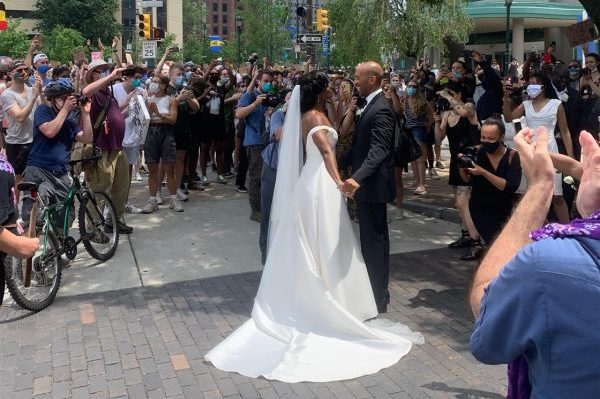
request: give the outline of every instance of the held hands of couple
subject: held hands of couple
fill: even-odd
[[[355,196],[356,192],[360,187],[360,184],[353,179],[351,178],[344,181],[340,181],[338,184],[338,188],[342,193],[344,195],[347,197],[352,198]]]

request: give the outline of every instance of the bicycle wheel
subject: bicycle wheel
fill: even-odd
[[[44,309],[50,305],[54,300],[60,285],[61,277],[61,273],[60,256],[56,255],[57,240],[51,231],[46,234],[42,233],[38,237],[40,241],[40,249],[33,255],[31,274],[27,283],[25,268],[27,260],[7,255],[4,258],[4,268],[6,284],[11,295],[16,303],[23,308],[27,310],[36,312]]]
[[[88,253],[94,258],[101,261],[105,261],[111,258],[114,254],[118,245],[119,237],[119,233],[116,224],[117,219],[115,207],[108,195],[103,192],[90,190],[83,193],[78,216],[79,228],[83,244]]]

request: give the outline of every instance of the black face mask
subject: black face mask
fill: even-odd
[[[494,152],[500,147],[501,143],[499,140],[495,142],[481,142],[481,144],[480,148],[487,153],[492,153]]]
[[[219,80],[219,76],[217,75],[210,75],[209,77],[209,81],[214,84],[216,84]]]

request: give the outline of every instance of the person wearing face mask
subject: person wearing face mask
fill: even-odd
[[[573,148],[571,136],[564,109],[561,100],[551,98],[556,95],[551,82],[542,72],[534,72],[531,76],[526,91],[529,98],[513,111],[512,119],[518,119],[525,116],[526,126],[530,128],[535,135],[539,127],[544,126],[548,132],[554,132],[557,125],[563,142],[564,143],[566,155],[573,158]],[[569,213],[567,205],[563,196],[562,175],[558,172],[555,176],[554,196],[552,202],[552,207],[560,223],[569,223]],[[553,133],[548,136],[548,150],[552,153],[558,153],[559,151],[557,142]],[[518,193],[525,193],[526,183],[526,179],[522,179]]]
[[[141,141],[141,137],[137,133],[134,123],[132,109],[134,102],[133,97],[137,95],[142,95],[143,99],[147,98],[146,91],[141,88],[141,79],[143,72],[142,67],[132,66],[125,69],[122,73],[124,81],[113,86],[113,90],[114,96],[118,103],[125,118],[125,133],[123,141],[123,151],[127,157],[129,165],[129,189],[134,175],[134,169],[138,165]],[[124,210],[128,213],[136,214],[141,213],[141,209],[137,207],[132,203],[128,201]]]
[[[167,90],[167,94],[175,99],[178,106],[177,115],[177,120],[173,128],[176,147],[175,178],[178,184],[177,195],[178,199],[184,202],[188,200],[188,194],[184,191],[185,187],[182,180],[186,166],[186,157],[191,145],[191,124],[192,114],[200,110],[200,104],[193,94],[193,90],[188,86],[188,82],[185,77],[184,69],[183,65],[174,62],[169,68],[169,86]],[[157,197],[158,202],[162,202],[161,199]],[[160,196],[160,185],[159,190],[158,196]],[[163,68],[158,68],[157,71],[161,70]]]
[[[568,65],[569,81],[569,86],[575,90],[580,91],[581,66],[578,60],[572,59],[574,60],[569,61]]]
[[[40,76],[42,80],[42,87],[44,87],[53,80],[51,77],[47,75],[49,70],[51,69],[49,58],[43,53],[39,53],[33,57],[33,67],[36,73],[29,77],[29,85],[31,86],[35,85],[36,75]]]
[[[44,91],[44,95],[49,104],[40,104],[36,109],[33,120],[33,140],[23,177],[26,181],[35,183],[39,185],[39,194],[50,203],[61,201],[67,196],[71,183],[71,179],[68,174],[68,164],[74,139],[88,145],[93,142],[93,132],[90,114],[89,103],[85,106],[80,106],[73,95],[74,89],[70,81],[65,80],[48,83]],[[23,197],[22,218],[24,222],[28,224],[30,211],[34,201],[28,194]],[[81,121],[79,125],[69,118],[70,113],[79,107],[81,111]],[[60,226],[64,219],[64,215],[56,215]]]
[[[3,91],[0,97],[7,124],[6,135],[5,139],[6,145],[6,153],[8,161],[14,168],[15,174],[16,186],[20,183],[24,169],[26,167],[32,141],[33,121],[36,106],[39,102],[39,97],[42,87],[42,78],[38,76],[33,87],[25,85],[27,78],[29,69],[22,61],[16,61],[9,73],[12,83],[10,87]]]
[[[476,82],[475,78],[472,74],[467,67],[466,63],[463,61],[457,61],[452,64],[451,70],[446,75],[449,81],[452,81],[459,84],[464,88],[463,97],[464,101],[472,101],[473,95],[475,91],[476,86]]]
[[[469,209],[474,224],[481,237],[487,245],[491,245],[492,241],[500,232],[503,226],[509,218],[514,205],[514,194],[519,186],[521,178],[521,169],[519,157],[515,150],[507,148],[503,143],[505,127],[502,121],[496,118],[489,118],[482,123],[480,144],[475,161],[470,168],[461,168],[460,171],[462,179],[470,182],[472,188],[469,203]]]
[[[583,128],[581,123],[582,109],[582,103],[581,96],[578,91],[570,86],[570,71],[565,65],[557,64],[554,68],[551,77],[551,81],[554,92],[552,97],[560,100],[564,109],[568,127],[571,134],[573,152],[575,159],[580,159],[581,149],[579,143],[579,133]],[[559,151],[564,154],[566,151],[562,139],[558,139]]]
[[[600,61],[600,56],[595,53],[590,53],[586,55],[585,62],[586,67],[582,70],[582,74],[580,80],[580,91],[582,99],[582,128],[594,135],[598,138],[598,133],[600,129],[598,118],[600,111],[598,107],[600,95],[600,73],[598,70],[598,65]]]
[[[249,201],[251,208],[251,212],[250,219],[260,223],[261,216],[260,213],[261,206],[260,190],[260,179],[262,168],[262,151],[266,143],[264,139],[265,123],[265,114],[268,108],[264,103],[271,88],[271,83],[273,76],[270,71],[257,69],[254,73],[253,77],[244,94],[240,100],[235,115],[239,119],[244,118],[246,126],[243,145],[248,156],[249,169],[249,181],[248,185]]]
[[[97,161],[97,165],[87,165],[84,171],[92,189],[102,191],[109,194],[115,206],[118,219],[115,224],[121,234],[129,234],[133,231],[132,227],[126,225],[122,217],[125,211],[129,188],[129,167],[126,155],[122,150],[122,145],[125,134],[125,118],[118,103],[113,94],[112,83],[121,76],[122,68],[114,68],[111,73],[110,65],[101,59],[90,62],[86,76],[87,85],[82,91],[82,95],[90,98],[91,108],[90,114],[93,122],[96,144],[102,152],[102,157]]]
[[[412,165],[414,180],[414,194],[419,195],[423,195],[427,194],[427,190],[425,186],[427,155],[427,148],[426,142],[428,133],[433,123],[433,110],[422,93],[419,92],[419,86],[417,80],[411,80],[407,85],[402,104],[402,108],[404,115],[404,127],[420,146],[422,154],[420,158],[414,161]]]
[[[485,121],[493,115],[502,113],[503,86],[500,76],[494,68],[482,57],[480,53],[473,51],[472,54],[473,59],[480,67],[477,74],[484,92],[479,99],[476,106],[476,111],[479,121]]]
[[[176,123],[177,119],[178,105],[175,99],[167,94],[169,83],[169,78],[163,75],[153,77],[148,86],[148,93],[147,106],[151,119],[144,147],[145,158],[149,171],[148,187],[149,191],[149,198],[146,205],[142,208],[142,213],[152,213],[158,209],[157,195],[160,189],[162,175],[159,170],[159,162],[161,162],[167,178],[167,185],[170,195],[170,208],[177,212],[184,212],[183,206],[177,194],[178,183],[175,176],[176,146],[173,127]]]

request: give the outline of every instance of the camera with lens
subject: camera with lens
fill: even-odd
[[[437,114],[441,114],[446,111],[448,111],[452,108],[448,100],[436,94],[434,100],[433,104],[434,112]]]
[[[267,95],[264,101],[263,100],[263,105],[273,108],[277,107],[282,101],[279,95],[277,94],[267,94]]]
[[[80,106],[85,106],[89,101],[89,97],[79,94],[75,94],[74,96],[77,102],[77,105]]]
[[[247,63],[254,65],[258,60],[258,55],[254,54],[252,54],[248,59]]]
[[[461,156],[458,157],[458,164],[459,168],[472,168],[476,164],[478,149],[477,147],[471,147],[466,147],[462,152]]]

